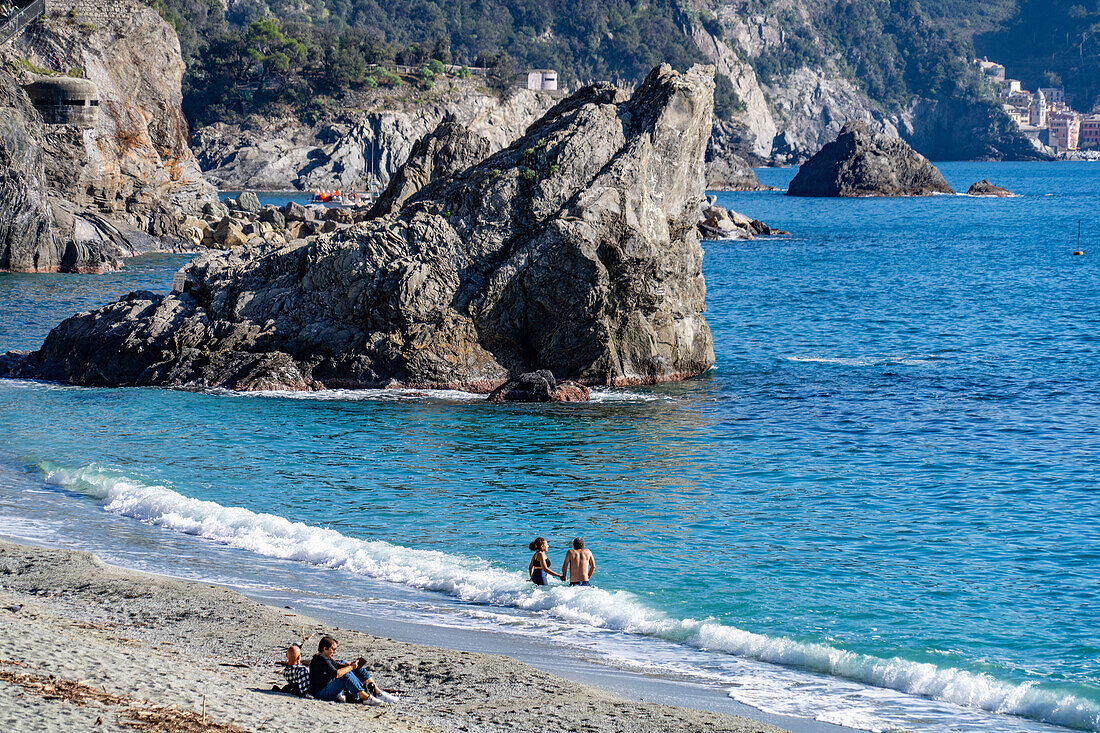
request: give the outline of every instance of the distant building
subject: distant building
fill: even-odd
[[[1005,112],[1014,123],[1018,126],[1028,125],[1027,108],[1022,109],[1010,104],[1004,104],[1003,108]]]
[[[1100,148],[1100,114],[1093,114],[1081,119],[1080,124],[1078,145],[1081,147]]]
[[[1047,116],[1048,108],[1045,96],[1041,90],[1032,96],[1029,108],[1029,125],[1041,128],[1047,126]]]
[[[1005,79],[1005,88],[1004,92],[1006,95],[1010,95],[1014,93],[1020,93],[1022,90],[1022,85],[1019,80],[1011,79]]]
[[[975,62],[983,72],[997,82],[1005,82],[1005,66],[991,61],[983,57],[982,59],[977,59]]]
[[[1050,114],[1048,120],[1050,144],[1060,151],[1065,150],[1077,150],[1079,146],[1081,119],[1080,115],[1072,112],[1057,111]]]
[[[557,91],[558,87],[558,75],[556,71],[552,70],[530,70],[527,75],[527,89],[539,91]]]
[[[1039,91],[1043,93],[1046,99],[1048,106],[1057,108],[1066,106],[1066,100],[1064,88],[1052,88],[1040,88]]]

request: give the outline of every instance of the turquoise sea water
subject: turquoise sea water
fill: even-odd
[[[0,514],[11,535],[80,544],[152,569],[208,578],[215,558],[232,552],[233,581],[279,585],[293,568],[319,566],[350,597],[369,597],[392,613],[551,638],[622,664],[700,678],[757,707],[875,730],[1100,730],[1100,221],[1100,164],[1057,164],[945,164],[941,169],[957,189],[985,176],[1023,195],[1011,199],[821,200],[788,198],[776,192],[719,195],[720,203],[795,233],[787,238],[705,244],[709,323],[715,336],[716,370],[683,384],[600,392],[590,405],[493,405],[456,393],[337,392],[249,396],[164,390],[96,390],[0,381]],[[0,275],[0,349],[33,348],[60,318],[140,287],[166,290],[183,257],[142,258],[109,277]],[[597,589],[537,589],[523,582],[533,536],[546,535],[557,563],[573,536],[584,536],[597,556]],[[784,187],[793,170],[763,170],[763,182]],[[1084,219],[1084,257],[1073,257],[1078,218]]]

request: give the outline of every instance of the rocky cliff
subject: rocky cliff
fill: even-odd
[[[411,154],[411,143],[435,128],[444,117],[451,117],[474,136],[486,141],[492,153],[513,142],[560,97],[528,90],[515,90],[503,100],[483,87],[483,81],[452,79],[450,88],[441,87],[410,102],[393,90],[359,90],[357,104],[368,111],[340,110],[311,125],[296,119],[265,119],[254,116],[247,125],[214,124],[195,131],[190,141],[207,178],[221,189],[331,189],[358,190],[385,187]],[[756,190],[764,188],[739,150],[739,143],[717,125],[705,160],[708,188],[732,190]]]
[[[42,121],[27,97],[8,74],[0,72],[0,269],[35,272],[39,267],[55,269],[60,266],[60,253],[53,248],[52,219],[47,197],[41,145]]]
[[[190,141],[207,178],[221,189],[360,189],[384,186],[409,156],[413,142],[434,129],[447,114],[487,142],[492,152],[501,149],[516,139],[556,102],[550,95],[521,89],[504,101],[481,88],[481,81],[454,79],[454,90],[440,89],[417,100],[405,100],[397,91],[380,89],[359,100],[365,110],[342,110],[311,125],[296,119],[267,120],[254,117],[248,126],[219,123],[197,130]]]
[[[216,199],[216,191],[204,181],[187,143],[187,126],[180,110],[183,67],[175,34],[153,10],[135,0],[115,0],[109,13],[98,5],[81,6],[72,13],[53,13],[42,18],[0,51],[0,56],[16,77],[0,71],[1,104],[8,109],[0,171],[9,194],[0,206],[13,206],[0,252],[0,269],[24,272],[102,272],[121,268],[123,258],[152,249],[175,248],[181,212],[198,210],[205,201]],[[86,77],[95,84],[94,127],[76,123],[46,124],[19,85],[49,78],[66,80],[69,76]],[[96,12],[94,22],[84,12]]]
[[[136,246],[143,249],[156,248],[156,244],[146,235],[83,210],[54,193],[47,172],[51,161],[46,128],[38,112],[11,75],[0,71],[0,225],[0,270],[31,273],[52,272],[100,273],[120,268],[122,258],[133,253]]]
[[[716,130],[717,145],[756,164],[795,164],[806,160],[834,138],[846,122],[859,121],[891,137],[902,137],[924,155],[939,160],[988,159],[1032,160],[1049,158],[1049,152],[1019,132],[998,106],[962,96],[941,101],[914,97],[904,105],[887,111],[848,76],[836,55],[830,52],[819,28],[824,15],[833,11],[836,0],[788,0],[766,3],[749,0],[727,0],[716,7],[716,22],[692,30],[694,45],[731,83],[742,106]],[[805,48],[812,48],[820,58],[780,70],[763,81],[754,70],[754,63],[774,57],[804,55]]]
[[[161,234],[178,211],[195,211],[217,194],[204,180],[188,142],[188,127],[181,110],[181,84],[184,67],[175,33],[156,12],[138,0],[121,0],[108,22],[92,22],[78,13],[49,15],[32,25],[1,54],[10,67],[21,69],[20,82],[33,81],[35,70],[81,74],[97,85],[100,100],[98,122],[92,131],[68,125],[49,125],[45,131],[46,172],[52,191],[80,207],[89,208],[153,234]]]
[[[834,138],[846,121],[863,120],[878,130],[897,136],[899,120],[885,115],[856,85],[842,76],[833,63],[826,62],[824,66],[803,66],[766,83],[759,80],[752,63],[753,58],[775,54],[789,41],[789,31],[779,12],[789,6],[797,8],[800,2],[789,2],[768,12],[755,12],[746,2],[728,2],[719,6],[717,15],[721,30],[720,35],[700,26],[693,29],[693,40],[699,51],[729,79],[743,108],[716,127],[714,146],[743,157],[755,164],[791,164],[805,160]],[[809,13],[801,10],[804,21],[809,23]]]
[[[694,376],[714,364],[711,336],[703,316],[705,293],[696,223],[704,185],[704,154],[711,127],[714,69],[701,66],[679,75],[666,66],[655,69],[631,97],[609,85],[590,86],[557,105],[514,144],[456,175],[435,180],[405,203],[400,211],[303,244],[275,248],[251,247],[201,256],[185,269],[183,291],[165,295],[139,291],[96,311],[72,317],[53,330],[39,352],[4,358],[0,372],[89,385],[221,385],[238,389],[406,385],[449,386],[485,392],[513,375],[545,369],[558,378],[593,384],[648,383]]]

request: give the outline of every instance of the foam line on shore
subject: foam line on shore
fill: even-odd
[[[545,615],[566,623],[648,636],[764,662],[810,670],[871,685],[990,712],[1010,714],[1081,730],[1100,731],[1100,704],[1043,687],[1032,681],[1019,684],[996,679],[992,676],[898,658],[884,659],[823,644],[765,635],[707,621],[673,618],[647,607],[632,593],[598,588],[534,587],[522,572],[502,569],[480,558],[405,547],[378,540],[365,540],[273,515],[188,497],[166,486],[150,483],[122,472],[92,465],[74,469],[39,463],[47,483],[75,491],[101,502],[106,511],[266,556],[342,570],[414,588],[439,592],[468,602],[515,608]]]
[[[486,402],[486,395],[456,390],[399,388],[381,388],[377,389],[330,389],[311,391],[261,390],[242,392],[225,389],[210,389],[207,393],[240,397],[271,398],[324,401],[361,401],[398,402],[432,400],[475,403]],[[591,391],[591,403],[615,402],[651,402],[669,398],[661,395],[647,394],[617,389],[595,388]]]

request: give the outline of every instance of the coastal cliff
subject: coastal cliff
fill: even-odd
[[[48,15],[32,25],[3,52],[3,60],[18,70],[20,83],[36,80],[38,69],[62,74],[75,73],[95,83],[99,93],[99,112],[94,129],[84,130],[71,125],[50,125],[46,131],[46,171],[52,191],[81,207],[91,208],[155,235],[167,225],[157,218],[173,217],[177,211],[194,212],[216,197],[216,191],[206,183],[188,143],[188,126],[181,109],[184,66],[175,32],[155,11],[137,0],[115,0],[108,15],[96,22],[78,12]]]
[[[403,385],[488,391],[515,375],[546,368],[557,378],[589,384],[621,385],[683,379],[703,372],[715,362],[710,332],[704,319],[705,289],[696,223],[704,188],[704,155],[711,128],[714,68],[701,66],[681,75],[662,65],[631,95],[604,83],[587,87],[555,106],[517,142],[455,176],[435,180],[407,201],[399,212],[294,246],[203,254],[183,270],[182,292],[163,295],[140,291],[96,311],[72,317],[53,330],[40,350],[28,355],[9,354],[0,366],[3,374],[89,385],[169,385],[222,386],[240,390]]]
[[[346,108],[332,112],[311,124],[295,118],[264,118],[256,115],[243,124],[216,123],[196,130],[190,141],[207,179],[223,190],[245,189],[296,190],[329,189],[355,190],[385,187],[412,151],[412,143],[431,131],[445,118],[453,118],[476,137],[485,140],[491,153],[501,149],[525,133],[560,97],[524,89],[513,90],[503,98],[484,88],[484,81],[452,78],[448,87],[430,91],[359,90]],[[764,188],[723,127],[717,120],[706,155],[707,188],[728,190],[758,190]]]
[[[444,117],[450,116],[488,143],[490,153],[501,149],[522,135],[529,125],[541,117],[557,101],[549,95],[520,89],[505,100],[481,88],[482,81],[453,79],[453,89],[441,89],[409,99],[409,91],[379,90],[358,93],[360,98],[348,101],[348,106],[310,124],[295,118],[267,119],[255,116],[246,124],[214,123],[196,131],[190,141],[207,178],[222,189],[331,189],[358,190],[383,187],[410,155],[413,143],[437,127]]]
[[[1050,152],[1018,131],[998,105],[974,96],[975,90],[933,94],[931,89],[901,90],[887,83],[873,95],[849,58],[845,59],[842,52],[873,53],[869,39],[837,39],[838,29],[848,26],[874,31],[874,21],[863,28],[869,14],[847,19],[838,17],[836,3],[804,0],[768,4],[749,0],[718,2],[711,21],[692,28],[693,45],[729,81],[739,103],[716,133],[720,145],[756,164],[796,164],[806,160],[835,138],[846,122],[865,122],[871,129],[891,137],[901,137],[926,156],[942,160],[982,159],[1049,160]],[[930,32],[921,19],[907,19],[921,29],[910,36]],[[932,71],[921,68],[916,77],[929,77]],[[944,87],[961,86],[965,79],[958,78]],[[887,48],[900,36],[889,35]],[[961,73],[955,68],[944,73]],[[881,97],[891,97],[888,105]]]
[[[47,199],[41,142],[42,136],[42,122],[29,100],[9,75],[0,72],[0,269],[25,270],[60,266],[61,253],[53,247],[52,219]]]
[[[7,198],[8,205],[20,200],[0,255],[0,269],[24,272],[66,272],[99,273],[120,268],[124,258],[143,251],[179,247],[178,230],[182,213],[198,211],[204,202],[216,199],[216,192],[203,178],[187,142],[187,125],[181,111],[183,66],[175,33],[153,10],[135,0],[116,0],[108,6],[74,5],[71,13],[60,13],[61,5],[31,25],[0,52],[7,71],[0,71],[3,105],[9,109],[3,172],[7,189],[22,191],[22,198]],[[45,120],[20,85],[76,90],[92,96],[96,105],[77,115]]]

